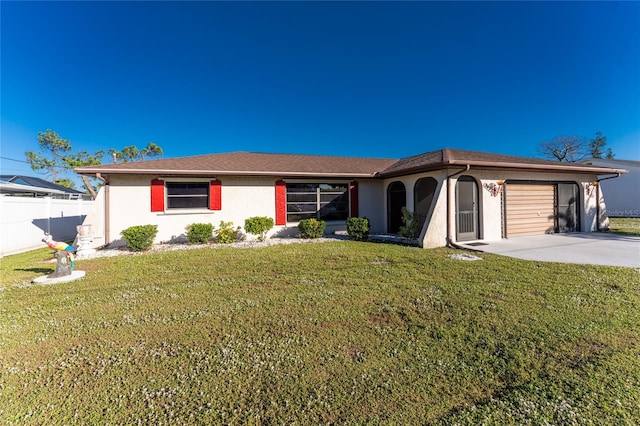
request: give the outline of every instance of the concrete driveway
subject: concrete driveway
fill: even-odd
[[[584,264],[633,267],[640,268],[640,238],[620,235],[601,233],[562,233],[520,237],[516,237],[493,242],[476,242],[461,245],[470,249],[517,258],[529,260]]]

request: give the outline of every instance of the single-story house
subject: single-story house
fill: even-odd
[[[296,233],[298,221],[312,217],[327,221],[327,232],[344,230],[347,217],[368,217],[373,233],[397,233],[402,223],[402,208],[406,206],[422,223],[419,241],[423,247],[434,247],[461,242],[488,241],[525,235],[560,232],[592,232],[607,226],[603,196],[599,189],[598,180],[623,174],[626,170],[453,149],[443,149],[401,159],[391,159],[240,152],[161,159],[76,168],[76,173],[96,177],[105,181],[96,204],[101,211],[86,218],[85,223],[92,223],[97,245],[118,241],[121,231],[133,225],[154,224],[158,226],[157,242],[171,240],[184,235],[186,226],[192,223],[211,223],[217,227],[220,221],[233,222],[235,226],[242,226],[246,217],[271,216],[277,225],[271,234]]]
[[[602,181],[600,185],[603,191],[606,195],[607,213],[609,217],[640,217],[640,161],[609,159],[586,158],[580,161],[581,164],[610,168],[621,168],[625,169],[629,172],[618,179],[607,179]]]
[[[43,197],[47,196],[59,199],[82,199],[91,200],[90,194],[85,194],[80,191],[62,186],[36,177],[21,175],[13,175],[8,174],[4,175],[0,175],[0,194],[4,195],[36,197]]]

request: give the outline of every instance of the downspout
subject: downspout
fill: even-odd
[[[448,176],[447,177],[447,218],[446,222],[447,230],[447,247],[455,247],[453,241],[452,230],[451,207],[451,178],[466,172],[470,169],[470,164],[467,164],[464,169],[457,172]]]
[[[618,173],[614,176],[611,176],[596,180],[596,226],[596,231],[599,232],[600,230],[600,214],[601,216],[600,207],[600,183],[601,181],[620,177],[622,173]]]
[[[110,201],[109,190],[110,188],[108,179],[102,177],[101,173],[96,173],[96,177],[104,183],[105,192],[104,197],[105,195],[104,218],[104,225],[105,237],[104,244],[106,245],[110,243]]]

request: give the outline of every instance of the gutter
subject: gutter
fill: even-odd
[[[451,207],[451,178],[466,172],[471,168],[471,164],[466,164],[464,169],[452,174],[447,176],[447,219],[446,223],[447,229],[447,246],[456,248],[453,242],[452,230]]]
[[[600,207],[600,182],[606,180],[611,179],[618,178],[621,176],[621,172],[616,172],[618,173],[614,176],[610,176],[596,180],[596,226],[596,230],[598,233],[601,229],[600,228],[600,218],[601,214]]]
[[[110,243],[110,187],[108,179],[103,177],[100,172],[97,172],[95,177],[104,182],[105,193],[104,222],[104,227],[105,237],[104,244],[106,245]]]

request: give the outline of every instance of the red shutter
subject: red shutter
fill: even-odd
[[[286,183],[281,180],[276,182],[275,191],[276,199],[275,201],[276,205],[276,225],[286,225]]]
[[[151,181],[151,212],[163,212],[165,207],[164,182],[163,180],[155,179]]]
[[[221,182],[218,180],[211,180],[210,183],[209,200],[210,198],[209,209],[212,210],[221,210]]]
[[[354,181],[350,183],[349,188],[350,194],[349,192],[350,204],[350,217],[359,217],[359,211],[358,206],[359,208],[358,189],[358,181]]]

